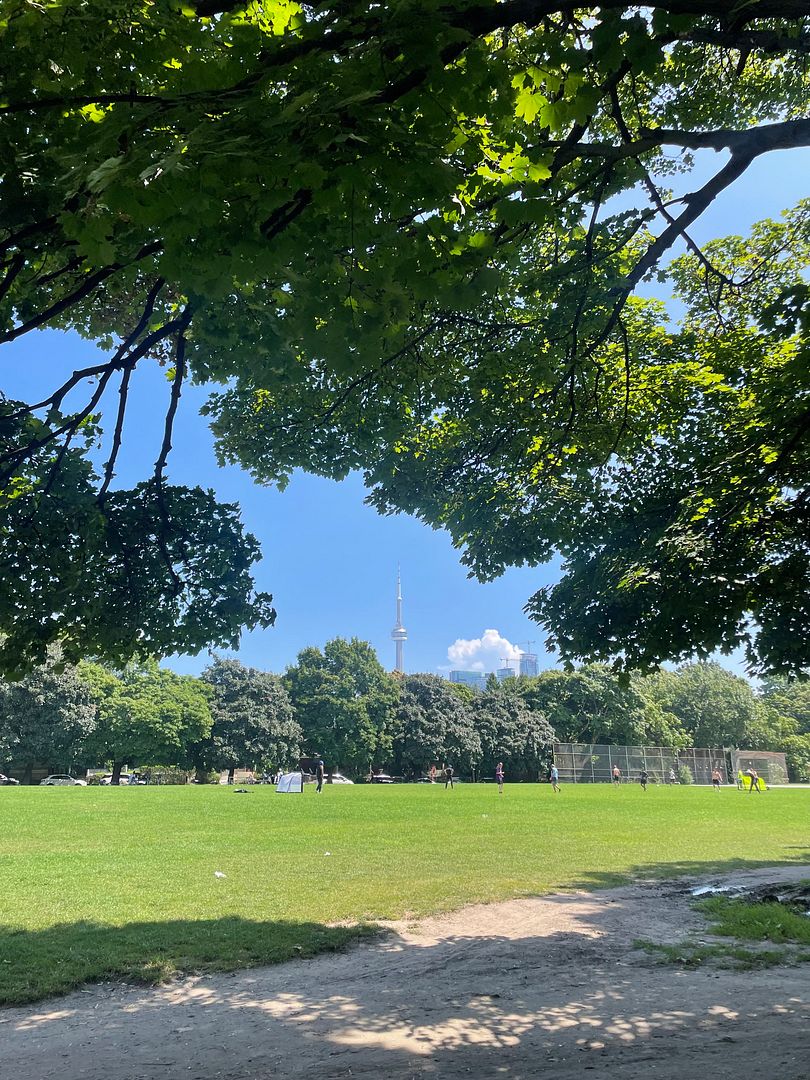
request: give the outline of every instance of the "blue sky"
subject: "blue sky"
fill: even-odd
[[[247,528],[260,540],[265,557],[256,569],[257,587],[273,592],[279,617],[274,628],[245,635],[238,655],[245,663],[280,672],[306,645],[321,645],[334,635],[357,636],[372,642],[384,664],[393,666],[394,648],[389,636],[394,622],[397,562],[402,566],[405,623],[410,637],[404,649],[407,670],[438,671],[454,666],[482,665],[488,671],[514,646],[533,640],[543,668],[555,661],[544,651],[542,629],[525,618],[522,608],[531,593],[557,579],[558,566],[512,569],[496,582],[483,585],[468,579],[447,536],[403,515],[385,518],[363,504],[364,490],[359,476],[339,484],[298,474],[284,493],[259,487],[237,467],[219,468],[215,462],[212,437],[198,411],[206,395],[202,388],[186,387],[180,404],[168,472],[171,482],[212,487],[221,500],[240,503]],[[691,231],[696,240],[745,231],[753,221],[776,214],[810,194],[810,150],[774,153],[755,162],[744,176],[713,205]],[[97,347],[71,334],[45,330],[5,347],[1,389],[10,397],[28,398],[54,386],[64,372],[98,362]],[[146,476],[159,450],[168,388],[162,369],[152,366],[139,370],[130,396],[131,406],[116,483],[127,488]],[[178,672],[198,673],[208,660],[204,655],[168,660]],[[721,167],[720,155],[707,155],[698,164],[700,175]],[[453,663],[447,650],[458,641],[470,643],[455,647]],[[739,669],[739,661],[726,660],[727,665]],[[487,629],[498,633],[484,638]]]

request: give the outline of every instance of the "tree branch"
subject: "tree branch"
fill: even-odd
[[[105,464],[103,482],[98,497],[99,505],[103,504],[114,475],[114,469],[121,444],[130,381],[136,362],[126,356],[119,392],[119,404],[110,456]],[[138,323],[124,344],[127,350],[136,342],[147,326],[152,315],[157,298],[165,283],[164,278],[158,278],[149,293]]]
[[[133,258],[124,262],[115,262],[90,275],[81,286],[26,322],[0,335],[0,344],[8,343],[43,325],[89,295],[101,284],[120,269],[131,265],[160,251],[163,245],[161,241],[154,241],[143,246]]]

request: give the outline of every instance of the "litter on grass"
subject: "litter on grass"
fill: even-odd
[[[222,879],[226,878],[226,874],[218,870],[214,872],[214,877]]]

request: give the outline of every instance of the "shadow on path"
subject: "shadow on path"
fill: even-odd
[[[591,1070],[616,1072],[625,1080],[643,1076],[674,1080],[699,1072],[722,1078],[757,1073],[786,1080],[807,1080],[810,1043],[807,966],[746,973],[655,966],[632,947],[636,936],[675,940],[701,927],[700,916],[690,908],[684,886],[656,882],[587,895],[569,894],[476,907],[393,930],[386,938],[340,954],[229,975],[203,975],[155,989],[102,985],[35,1008],[0,1011],[0,1063],[23,1061],[32,1080],[51,1075],[56,1064],[61,1080],[155,1080],[177,1075],[196,1080],[266,1080],[278,1076],[360,1077],[527,1078],[553,1072],[555,1077],[581,1077]],[[810,869],[781,867],[769,871],[773,880],[810,875]],[[747,875],[753,880],[768,878],[761,872]]]

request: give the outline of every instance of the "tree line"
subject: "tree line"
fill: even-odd
[[[570,671],[548,670],[535,677],[490,678],[483,693],[432,674],[402,674],[386,672],[369,643],[336,637],[322,648],[310,647],[280,676],[249,667],[234,659],[215,658],[199,677],[180,676],[152,661],[115,670],[98,663],[69,664],[52,648],[46,661],[18,682],[0,682],[0,765],[29,781],[35,768],[80,769],[106,765],[116,781],[124,766],[172,766],[195,771],[200,780],[235,767],[275,770],[295,766],[302,755],[322,755],[328,767],[359,778],[376,769],[411,779],[425,775],[432,764],[449,763],[466,776],[490,777],[501,760],[511,780],[536,780],[548,763],[552,741],[663,746],[723,746],[786,752],[791,780],[810,780],[810,683],[771,677],[759,689],[715,663],[690,663],[676,670],[621,678],[604,665],[590,664]]]

